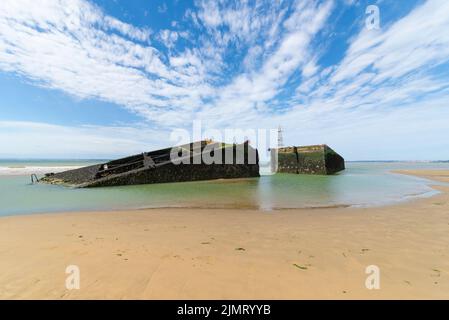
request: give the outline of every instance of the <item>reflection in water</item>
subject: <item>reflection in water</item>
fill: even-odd
[[[278,174],[273,176],[262,176],[259,181],[257,188],[257,204],[260,209],[267,210],[286,208],[315,207],[334,205],[335,194],[339,191],[332,188],[332,182],[335,177],[282,174]]]

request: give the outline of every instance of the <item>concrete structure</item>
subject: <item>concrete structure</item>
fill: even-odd
[[[272,163],[272,170],[281,173],[308,174],[328,175],[333,174],[345,169],[345,164],[344,159],[327,145],[314,145],[310,146],[303,146],[283,147],[275,149],[271,149],[272,155],[272,159],[275,159],[277,151],[277,166],[274,160]]]
[[[100,164],[54,174],[50,172],[38,181],[45,183],[58,184],[76,187],[96,187],[143,184],[190,181],[219,179],[259,177],[259,161],[257,149],[252,148],[248,143],[240,144],[227,144],[208,141],[202,141],[172,148],[168,148],[140,154]],[[172,161],[172,154],[177,154],[177,161]],[[216,159],[215,163],[211,163],[211,159]]]

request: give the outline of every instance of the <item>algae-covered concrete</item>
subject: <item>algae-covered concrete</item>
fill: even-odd
[[[43,177],[39,182],[76,187],[97,187],[127,185],[161,183],[205,180],[238,178],[259,177],[259,161],[257,149],[252,148],[248,143],[240,144],[227,144],[208,141],[203,141],[171,148],[163,149],[115,160],[105,163],[86,167],[54,174],[50,173]],[[173,154],[177,155],[174,160]]]
[[[307,174],[328,175],[336,173],[345,169],[345,164],[344,159],[327,145],[313,145],[311,146],[297,146],[272,149],[272,159],[276,159],[276,151],[277,153],[277,163],[273,163],[272,170],[281,173]]]

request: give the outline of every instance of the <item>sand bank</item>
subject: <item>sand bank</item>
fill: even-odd
[[[392,298],[449,298],[449,186],[436,186],[442,193],[434,197],[388,207],[368,208],[336,208],[271,211],[215,209],[160,209],[108,212],[71,213],[4,217],[0,219],[0,298],[77,299],[165,299],[295,299],[314,298],[335,299]],[[380,290],[368,290],[365,286],[365,270],[370,264],[380,267]],[[67,265],[77,265],[80,269],[80,290],[67,290],[65,286]],[[449,171],[426,171],[400,171],[449,183]]]

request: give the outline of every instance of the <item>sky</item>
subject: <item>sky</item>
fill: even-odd
[[[1,0],[0,5],[0,158],[112,158],[172,145],[170,134],[177,129],[192,130],[192,121],[201,121],[202,129],[271,129],[282,125],[284,145],[327,144],[348,160],[449,160],[449,1],[445,0],[360,0],[236,1],[130,0]],[[373,12],[366,8],[374,4],[379,10],[378,28],[373,25]]]

